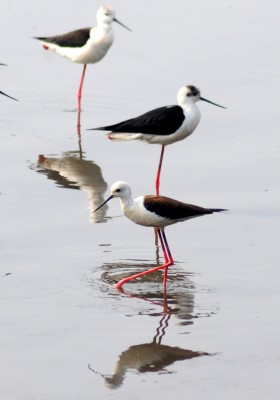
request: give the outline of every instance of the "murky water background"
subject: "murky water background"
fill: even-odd
[[[179,399],[274,399],[278,397],[280,345],[279,289],[280,281],[279,263],[280,173],[279,150],[279,4],[275,1],[175,1],[170,2],[114,1],[118,18],[133,29],[132,34],[114,25],[116,40],[106,58],[98,64],[88,68],[84,86],[81,137],[79,142],[76,126],[76,94],[82,67],[43,50],[31,36],[58,34],[95,23],[95,13],[100,4],[96,1],[24,2],[3,0],[0,7],[1,62],[9,65],[1,68],[1,90],[19,99],[17,103],[1,95],[0,199],[1,225],[0,247],[1,261],[0,284],[1,317],[0,342],[1,400],[144,399],[160,399],[174,396]],[[104,223],[97,223],[91,212],[108,194],[111,183],[121,179],[131,183],[134,196],[154,192],[154,179],[161,147],[132,142],[112,144],[103,133],[85,131],[90,128],[120,121],[161,105],[175,104],[177,91],[183,84],[194,84],[200,88],[203,96],[229,108],[224,110],[201,103],[202,120],[194,134],[183,142],[167,147],[162,173],[161,193],[200,206],[229,208],[229,214],[207,216],[168,228],[167,235],[176,263],[171,270],[166,297],[162,290],[162,275],[158,274],[124,286],[124,294],[113,289],[113,281],[161,262],[161,250],[155,247],[153,230],[137,226],[121,216],[118,200],[113,201],[98,215]]]

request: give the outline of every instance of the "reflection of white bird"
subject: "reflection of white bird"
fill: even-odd
[[[131,346],[120,354],[118,361],[117,361],[112,375],[104,375],[94,370],[90,365],[88,366],[91,371],[103,377],[107,386],[113,389],[120,387],[124,381],[126,372],[130,370],[136,370],[140,373],[155,372],[165,370],[165,368],[177,361],[189,360],[196,357],[209,355],[209,353],[200,351],[195,351],[161,344],[162,340],[166,333],[171,316],[181,311],[178,309],[170,308],[167,303],[166,292],[164,292],[164,302],[143,298],[142,299],[154,305],[163,306],[163,311],[158,313],[161,315],[155,334],[151,343],[145,343]],[[193,318],[191,314],[184,316],[189,324],[192,318]],[[135,297],[141,300],[141,296],[134,296],[130,294],[128,297]],[[183,294],[188,298],[189,292]],[[155,316],[159,314],[151,314]],[[172,299],[173,304],[174,299]]]
[[[98,9],[96,17],[97,21],[97,26],[92,28],[85,28],[73,31],[62,35],[49,37],[34,37],[43,43],[43,47],[48,50],[49,49],[74,62],[84,64],[84,66],[78,92],[78,111],[81,111],[81,99],[83,82],[87,64],[93,64],[99,62],[104,57],[114,41],[114,36],[111,24],[113,22],[117,22],[126,29],[131,30],[116,19],[114,9],[109,6],[103,6]]]
[[[126,217],[135,223],[141,226],[158,228],[158,233],[160,240],[165,262],[163,265],[159,266],[123,279],[114,286],[119,289],[125,283],[131,280],[156,271],[163,268],[165,271],[163,283],[165,288],[167,279],[168,267],[174,264],[174,263],[164,231],[165,227],[173,224],[197,217],[218,212],[226,211],[228,210],[217,208],[205,208],[181,202],[164,196],[150,195],[142,196],[132,199],[131,189],[128,183],[122,181],[118,181],[113,184],[111,188],[111,196],[98,207],[95,211],[100,210],[107,202],[113,198],[119,198],[122,210]]]
[[[124,382],[125,375],[128,370],[136,370],[141,373],[162,371],[166,367],[177,361],[186,360],[205,355],[209,355],[209,353],[185,349],[164,345],[153,342],[151,343],[147,343],[136,345],[130,347],[120,355],[119,360],[117,361],[113,375],[104,377],[106,385],[113,389],[114,388],[118,388]]]
[[[66,178],[66,183],[60,180],[59,184],[66,187],[71,187],[70,182],[75,187],[82,189],[86,192],[88,198],[90,213],[90,223],[101,222],[105,222],[104,218],[106,214],[106,209],[102,211],[99,215],[93,214],[93,210],[104,200],[104,196],[103,196],[107,189],[107,184],[103,178],[101,168],[96,164],[90,161],[68,156],[61,158],[48,158],[41,155],[39,157],[39,162],[40,166],[47,170],[56,171],[59,173],[60,177]]]

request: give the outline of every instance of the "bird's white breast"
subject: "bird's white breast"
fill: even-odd
[[[169,135],[165,135],[161,136],[160,135],[151,137],[147,141],[150,143],[165,145],[168,145],[184,139],[193,133],[199,123],[201,116],[200,112],[198,108],[194,102],[186,108],[184,108],[184,112],[185,118],[180,128],[175,132]],[[148,136],[150,135],[145,135]]]
[[[61,47],[54,44],[48,43],[47,45],[49,49],[54,51],[60,55],[71,60],[73,62],[85,64],[90,64],[98,62],[104,57],[111,46],[113,42],[114,38],[113,32],[111,29],[105,30],[95,28],[91,28],[90,37],[86,44],[82,47]]]
[[[145,197],[141,196],[135,199],[134,199],[132,203],[128,204],[122,201],[121,202],[121,206],[122,210],[126,217],[127,217],[132,221],[137,224],[148,227],[163,227],[174,223],[174,221],[167,219],[147,210],[144,206],[143,202]]]

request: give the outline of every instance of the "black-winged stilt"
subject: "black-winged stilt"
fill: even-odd
[[[141,140],[153,144],[158,144],[162,145],[160,159],[156,179],[156,194],[159,195],[160,174],[165,146],[184,139],[190,135],[196,128],[200,120],[201,114],[199,109],[196,104],[197,101],[201,100],[222,108],[224,107],[202,97],[199,90],[195,86],[190,85],[181,87],[177,95],[178,105],[174,105],[158,108],[145,113],[137,117],[112,125],[95,128],[88,130],[100,130],[111,131],[108,138],[118,140]]]
[[[48,50],[51,50],[68,59],[74,62],[84,64],[82,75],[79,86],[78,93],[78,111],[81,112],[81,100],[83,83],[87,64],[93,64],[99,62],[104,57],[114,41],[114,35],[111,23],[116,22],[128,30],[131,30],[123,24],[116,18],[114,9],[109,6],[101,6],[98,10],[96,15],[97,23],[97,27],[79,29],[62,35],[49,37],[34,37],[43,43],[43,47]]]
[[[132,200],[131,189],[128,183],[122,181],[118,181],[113,184],[111,188],[111,194],[108,199],[101,204],[94,212],[98,210],[113,198],[119,198],[122,210],[125,216],[135,223],[143,226],[157,228],[163,252],[164,260],[164,264],[120,280],[114,287],[119,288],[124,284],[131,280],[156,271],[160,269],[164,269],[164,276],[163,285],[166,286],[168,267],[175,264],[163,229],[167,226],[193,218],[217,212],[227,211],[226,209],[214,208],[205,208],[194,205],[184,203],[167,197],[156,195],[149,195],[141,196]]]

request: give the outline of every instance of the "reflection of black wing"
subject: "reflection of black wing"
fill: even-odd
[[[125,374],[127,370],[135,369],[140,373],[161,371],[168,366],[178,361],[188,360],[197,357],[210,355],[209,353],[184,349],[152,343],[148,344],[143,344],[132,346],[121,354],[115,368],[114,374],[110,376],[104,376],[107,385],[112,388],[116,388],[121,386],[125,378]],[[89,368],[96,373],[90,366]]]
[[[135,118],[130,119],[117,124],[92,129],[95,130],[100,130],[111,131],[114,133],[120,132],[125,133],[137,133],[159,135],[169,135],[175,132],[182,124],[185,118],[182,107],[176,105],[172,106],[161,107],[150,111]]]
[[[155,354],[154,361],[152,358],[149,363],[144,364],[139,367],[138,371],[141,372],[158,371],[162,370],[166,367],[176,362],[176,361],[180,361],[202,356],[210,355],[209,353],[200,351],[194,351],[186,349],[182,349],[178,347],[173,347],[164,345],[154,344],[149,344],[144,345],[133,346],[131,348],[135,347],[139,347],[138,351],[143,351],[149,350]],[[140,346],[144,346],[142,350]],[[144,348],[145,345],[148,348]]]
[[[62,35],[49,37],[36,37],[34,38],[47,43],[52,43],[57,45],[61,47],[81,47],[85,45],[88,40],[90,36],[90,32],[91,28],[85,28],[77,30],[76,30]]]

